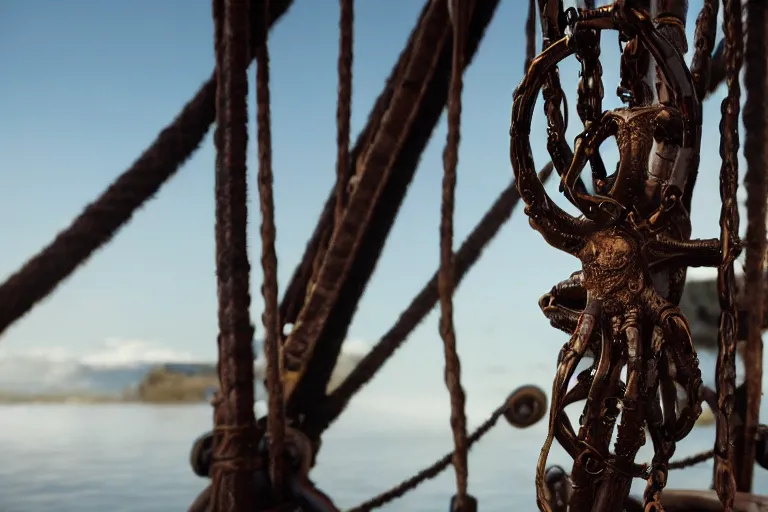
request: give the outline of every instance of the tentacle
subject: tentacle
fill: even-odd
[[[702,382],[697,355],[692,342],[690,330],[687,320],[679,309],[653,292],[649,290],[645,303],[655,322],[661,329],[667,355],[674,363],[676,371],[675,380],[681,384],[685,390],[687,399],[686,404],[679,413],[673,434],[674,441],[679,441],[690,432],[701,413],[700,395]]]
[[[578,363],[586,351],[589,339],[600,315],[601,304],[598,300],[590,298],[578,324],[577,328],[568,343],[561,350],[557,372],[553,384],[550,408],[549,427],[547,437],[541,451],[538,462],[536,475],[537,503],[540,509],[546,512],[552,512],[546,501],[545,474],[546,463],[555,433],[559,417],[562,413],[562,406],[566,393],[567,385]]]
[[[621,352],[614,343],[614,338],[604,333],[600,357],[591,384],[581,421],[582,426],[579,433],[579,439],[586,448],[574,462],[571,477],[574,485],[572,503],[592,503],[598,482],[595,478],[595,472],[602,471],[602,464],[596,466],[593,457],[597,456],[601,460],[605,460],[609,456],[609,446],[616,420],[619,414],[617,391],[620,387],[620,378],[622,367]]]
[[[586,216],[596,222],[615,221],[618,213],[624,209],[621,205],[609,197],[601,195],[594,195],[580,192],[574,189],[575,180],[580,176],[588,160],[592,159],[594,155],[599,154],[599,146],[608,138],[617,134],[618,126],[614,115],[609,111],[604,114],[599,121],[592,122],[588,128],[577,137],[573,159],[569,168],[562,180],[561,187],[567,198]],[[605,208],[610,208],[606,213]]]
[[[510,132],[510,157],[521,198],[527,203],[526,213],[530,216],[531,225],[542,234],[547,242],[559,249],[575,255],[583,244],[583,238],[594,232],[595,227],[592,222],[575,218],[558,207],[548,195],[535,173],[530,143],[530,131],[533,111],[538,94],[548,70],[574,52],[565,37],[550,46],[532,62],[523,80],[515,91]]]
[[[654,270],[662,266],[695,266],[717,267],[722,259],[722,251],[719,239],[673,240],[662,235],[657,238],[648,242],[646,249],[653,262],[651,266]],[[739,243],[734,248],[738,251],[734,257],[738,257]]]
[[[566,395],[563,400],[563,409],[579,401],[586,400],[589,396],[589,391],[594,380],[594,375],[596,371],[597,362],[594,362],[589,368],[583,371],[577,376],[575,385]]]
[[[619,401],[623,399],[626,392],[626,385],[620,380],[622,368],[620,352],[616,350],[613,341],[604,336],[604,344],[599,364],[590,389],[588,401],[594,401],[594,407],[587,412],[587,407],[584,408],[588,418],[584,422],[585,428],[584,440],[592,446],[604,453],[608,453],[609,445],[615,422],[619,414]],[[586,428],[586,426],[591,426],[591,432]]]
[[[669,460],[674,453],[676,446],[674,440],[667,436],[664,428],[661,407],[657,397],[647,404],[647,425],[654,448],[654,455],[650,469],[644,494],[644,500],[645,512],[664,512],[660,501],[661,493],[666,486],[668,471]]]
[[[662,354],[660,360],[660,377],[659,382],[664,418],[664,427],[667,433],[672,436],[676,429],[678,415],[677,411],[678,403],[678,398],[677,389],[675,385],[676,366],[670,361],[666,350],[662,350]]]
[[[576,433],[567,414],[563,410],[576,402],[586,400],[592,382],[595,363],[591,367],[581,372],[577,377],[577,384],[566,395],[563,400],[562,409],[563,412],[559,415],[555,433],[555,438],[564,450],[574,459],[578,456],[582,449]]]
[[[604,91],[602,79],[602,66],[600,60],[600,32],[593,30],[581,30],[574,33],[577,47],[576,58],[582,64],[578,89],[577,112],[586,129],[601,116],[602,109],[602,102],[604,95]],[[607,174],[604,163],[599,153],[594,153],[590,159],[593,183],[599,180],[604,180]],[[587,193],[580,181],[574,191],[578,192]]]
[[[657,327],[653,332],[652,348],[653,356],[646,358],[645,391],[646,395],[654,397],[646,402],[646,412],[647,426],[654,448],[654,456],[646,479],[647,483],[644,495],[645,510],[649,512],[659,512],[663,511],[660,501],[661,492],[666,485],[669,460],[675,452],[675,443],[669,434],[670,430],[665,428],[665,416],[662,412],[660,398],[664,396],[663,403],[667,414],[671,416],[674,425],[676,398],[676,394],[668,396],[668,388],[660,392],[659,386],[663,374],[669,381],[669,377],[665,371],[665,358],[660,331]],[[674,382],[671,391],[675,394]]]
[[[626,315],[624,325],[622,329],[627,351],[627,389],[622,404],[622,413],[614,450],[615,454],[606,468],[594,504],[596,510],[619,510],[629,492],[633,475],[634,457],[645,441],[644,425],[645,421],[645,398],[643,393],[644,369],[643,352],[649,348],[644,346],[638,324],[639,311],[629,310]]]
[[[574,155],[566,137],[569,120],[569,112],[567,99],[562,90],[557,62],[546,71],[541,90],[547,124],[547,148],[557,173],[562,176]],[[560,17],[562,13],[562,2],[558,0],[539,0],[543,37],[542,50],[546,50],[553,43],[563,37],[560,28]],[[579,178],[576,188],[580,191],[586,191],[584,184]],[[526,65],[526,70],[529,68],[530,60]]]

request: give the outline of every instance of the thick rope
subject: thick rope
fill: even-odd
[[[284,484],[284,457],[285,417],[279,355],[282,326],[279,316],[277,270],[278,265],[275,248],[276,231],[274,213],[270,97],[269,75],[270,65],[269,60],[267,15],[269,8],[270,0],[263,0],[261,7],[265,22],[262,30],[256,32],[262,37],[256,53],[257,71],[256,91],[257,105],[258,151],[259,160],[258,185],[262,221],[261,228],[262,256],[261,261],[264,277],[262,292],[265,310],[262,317],[265,330],[264,344],[266,363],[266,380],[268,395],[268,418],[270,475],[273,488],[273,496],[277,504],[281,503]]]
[[[152,145],[135,161],[133,165],[112,183],[97,200],[87,206],[79,216],[49,244],[0,285],[0,334],[48,295],[99,248],[109,242],[119,229],[129,222],[136,210],[157,193],[162,186],[171,178],[200,145],[215,115],[216,82],[212,78],[204,85],[170,125],[164,128]]]
[[[738,168],[740,93],[739,76],[742,60],[743,42],[740,0],[724,0],[724,24],[727,95],[721,106],[722,119],[720,125],[721,138],[720,151],[722,162],[720,173],[720,192],[722,204],[720,223],[723,259],[718,271],[718,290],[721,309],[718,356],[716,367],[718,413],[716,421],[715,464],[714,478],[716,491],[725,509],[732,510],[735,493],[735,487],[730,422],[734,405],[735,381],[735,338],[737,321],[734,297],[735,291],[734,263],[739,226],[739,216],[736,193],[738,185]]]
[[[526,49],[524,65],[524,73],[527,73],[529,67],[536,54],[536,21],[537,11],[536,0],[529,0],[528,13],[525,27],[526,39]]]
[[[698,98],[702,101],[713,90],[707,90],[710,83],[710,70],[712,66],[712,54],[715,42],[717,25],[717,16],[720,0],[705,0],[697,17],[694,39],[694,52],[690,70]],[[683,197],[683,204],[689,213],[691,210],[691,202],[698,174],[698,165],[692,165],[689,170],[688,176]]]
[[[348,327],[348,318],[342,326],[329,324],[338,308],[347,309],[351,297],[342,291],[357,295],[362,286],[353,288],[346,278],[363,264],[359,257],[374,263],[380,251],[373,251],[366,241],[374,240],[378,246],[384,240],[377,236],[372,238],[364,235],[380,225],[382,218],[378,213],[386,208],[380,204],[375,208],[371,207],[390,187],[383,184],[399,181],[393,170],[402,155],[403,144],[411,139],[412,128],[420,116],[423,103],[442,53],[436,50],[442,47],[450,36],[450,27],[446,25],[442,16],[445,10],[429,2],[423,26],[418,29],[414,44],[413,52],[387,112],[357,166],[363,169],[354,194],[349,199],[341,225],[335,227],[332,240],[317,272],[312,278],[305,301],[293,330],[283,346],[284,378],[289,415],[302,410],[306,417],[301,427],[311,430],[307,423],[313,421],[313,405],[323,400],[326,384],[336,360],[343,336],[324,336],[328,331]],[[362,277],[366,281],[370,274],[367,270]],[[390,224],[393,217],[391,209],[388,217]],[[324,346],[319,350],[316,343],[320,343]],[[312,382],[305,380],[308,374]]]
[[[764,268],[766,248],[766,203],[767,199],[766,176],[768,169],[768,103],[766,99],[767,75],[766,53],[768,49],[768,3],[764,0],[748,0],[747,33],[745,56],[746,69],[744,78],[746,93],[743,116],[745,131],[744,154],[747,165],[744,181],[747,193],[747,213],[745,291],[748,307],[748,332],[744,356],[747,402],[740,467],[737,473],[737,491],[750,492],[752,487],[755,455],[755,439],[758,427],[762,389],[763,363],[762,331],[765,301],[764,284]]]
[[[0,334],[47,296],[98,249],[110,241],[142,205],[152,198],[198,148],[215,117],[216,78],[214,74],[184,107],[174,121],[160,132],[155,140],[130,167],[122,174],[64,230],[59,233],[52,242],[31,258],[16,272],[0,285]],[[269,17],[271,26],[292,6],[292,0],[274,0]]]
[[[350,174],[350,133],[352,90],[353,38],[354,16],[354,0],[340,0],[340,38],[338,64],[337,136],[337,172],[336,193],[335,226],[340,225],[346,204]]]
[[[439,299],[438,288],[439,269],[413,299],[394,324],[355,367],[347,377],[329,397],[325,420],[325,428],[340,416],[348,403],[378,372],[415,329],[433,309]],[[485,248],[495,237],[503,225],[508,221],[520,199],[514,180],[499,196],[465,240],[455,254],[455,286],[459,285],[468,272],[480,258]],[[553,171],[553,166],[550,161],[539,173],[539,178],[543,184],[547,182]]]
[[[454,7],[452,71],[448,99],[448,131],[446,147],[443,154],[444,172],[442,187],[442,201],[440,231],[440,267],[438,285],[441,312],[439,330],[444,343],[445,361],[445,381],[450,394],[451,410],[450,421],[454,439],[455,448],[453,463],[456,472],[457,490],[455,505],[455,510],[463,511],[467,505],[468,469],[468,452],[465,407],[465,394],[461,384],[461,366],[456,345],[456,337],[453,321],[454,263],[453,242],[453,219],[455,207],[455,195],[460,137],[461,99],[463,85],[464,49],[469,0],[446,0],[450,2],[455,1]]]
[[[256,504],[252,479],[254,455],[253,440],[255,436],[253,352],[252,345],[254,329],[250,319],[249,265],[247,251],[247,201],[246,180],[247,124],[248,114],[247,105],[250,26],[249,21],[249,3],[245,0],[214,0],[215,46],[218,88],[217,133],[215,140],[217,149],[215,189],[216,199],[216,263],[218,287],[219,359],[218,367],[220,390],[217,396],[214,415],[214,451],[211,471],[213,509],[221,512],[254,509]]]

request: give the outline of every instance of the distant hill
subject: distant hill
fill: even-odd
[[[32,402],[51,403],[70,402],[138,401],[156,403],[191,403],[208,401],[219,386],[215,363],[197,362],[162,362],[158,363],[128,362],[121,364],[99,365],[75,359],[58,357],[44,354],[28,355],[7,355],[0,359],[0,403],[17,403]],[[369,349],[363,344],[346,342],[331,380],[331,387],[336,386],[351,370]],[[263,383],[265,367],[265,361],[261,353],[254,364],[255,384],[257,397],[264,398],[266,394]],[[260,352],[261,342],[256,340],[255,349]]]
[[[717,345],[719,326],[720,306],[716,278],[700,280],[688,280],[680,305],[681,309],[688,319],[694,344],[698,349],[716,349]],[[739,330],[737,338],[741,340],[746,339],[747,311],[747,304],[744,294],[744,276],[737,276],[737,291],[736,302],[739,309]],[[764,323],[764,328],[768,327]]]
[[[169,363],[156,366],[149,370],[136,387],[126,391],[124,398],[153,403],[164,403],[171,402],[178,403],[199,402],[210,400],[218,386],[218,375],[214,364]]]

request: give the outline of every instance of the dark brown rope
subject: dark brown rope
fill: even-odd
[[[721,106],[722,119],[720,125],[721,138],[720,153],[722,160],[720,175],[720,191],[722,206],[720,223],[723,258],[718,271],[718,290],[721,309],[718,355],[716,368],[718,409],[720,413],[716,418],[715,467],[715,489],[725,509],[730,510],[733,506],[735,486],[730,424],[734,404],[735,382],[735,338],[737,321],[734,297],[735,291],[734,261],[736,256],[739,227],[739,216],[736,193],[738,185],[738,168],[740,93],[739,76],[742,60],[743,42],[740,0],[724,0],[724,25],[727,95]]]
[[[698,98],[703,99],[706,95],[706,90],[709,83],[709,79],[712,57],[712,53],[714,48],[717,29],[717,16],[719,8],[719,0],[705,0],[697,17],[693,43],[694,47],[694,54],[692,58],[691,69],[691,73]]]
[[[262,221],[261,228],[262,256],[261,261],[264,277],[262,292],[264,303],[263,323],[265,328],[265,337],[264,344],[266,363],[266,380],[268,396],[268,417],[270,473],[274,496],[277,504],[281,503],[284,483],[284,459],[285,415],[279,356],[279,344],[281,337],[282,326],[279,316],[277,270],[278,265],[275,248],[276,230],[274,216],[270,97],[270,70],[267,17],[270,1],[262,0],[264,27],[258,32],[261,38],[256,54],[257,69],[256,88],[259,168],[258,175],[258,186]]]
[[[324,256],[329,238],[334,226],[336,196],[336,188],[334,187],[323,208],[314,231],[307,243],[300,263],[295,270],[286,289],[280,309],[280,318],[283,325],[294,323],[305,301],[309,284],[315,277],[315,262]],[[391,72],[383,89],[370,112],[365,126],[358,136],[350,155],[350,166],[354,168],[355,163],[373,139],[394,96],[396,87],[400,82],[410,60],[416,34],[421,23],[420,19],[415,30],[410,36],[405,48],[401,53]],[[427,10],[423,9],[421,19]]]
[[[674,470],[683,469],[706,461],[714,457],[714,450],[708,450],[703,452],[693,455],[677,461],[670,462],[668,466],[668,470]]]
[[[248,2],[244,0],[214,0],[215,42],[218,87],[217,134],[215,138],[217,149],[215,190],[216,198],[216,263],[218,287],[219,359],[218,367],[220,387],[214,411],[214,451],[211,472],[213,490],[212,503],[215,511],[253,510],[256,506],[252,477],[254,459],[253,442],[256,432],[254,413],[253,364],[252,345],[254,330],[250,317],[249,264],[247,252],[247,218],[246,161],[248,130],[247,98],[250,31]]]
[[[763,0],[749,0],[747,6],[747,34],[745,54],[745,82],[746,96],[743,115],[745,130],[744,153],[747,166],[744,181],[747,193],[746,205],[748,222],[746,236],[745,290],[748,306],[748,332],[744,358],[747,392],[747,405],[743,439],[741,467],[737,474],[737,490],[750,493],[752,486],[755,455],[755,439],[758,426],[762,391],[763,361],[762,332],[765,299],[764,288],[764,268],[766,248],[766,208],[767,194],[766,173],[768,169],[768,104],[766,100],[768,39],[766,32],[768,28],[768,4]]]
[[[117,178],[97,200],[87,206],[79,216],[49,244],[0,285],[0,334],[48,295],[99,248],[111,240],[117,231],[130,220],[137,209],[157,193],[164,183],[168,181],[199,146],[214,118],[215,106],[216,82],[212,79],[204,85],[170,125],[163,129],[154,142],[127,171]]]
[[[457,351],[455,331],[453,321],[453,293],[455,288],[453,243],[455,196],[460,138],[460,123],[461,117],[466,23],[469,13],[469,0],[446,0],[454,3],[452,71],[448,97],[448,129],[447,142],[443,155],[444,173],[442,187],[442,200],[440,230],[440,266],[438,282],[440,301],[440,312],[439,331],[443,340],[445,356],[445,381],[450,395],[451,409],[450,420],[455,446],[453,461],[456,474],[457,490],[455,505],[456,510],[464,510],[467,502],[468,472],[468,454],[465,403],[465,395],[461,382],[461,365]]]
[[[439,299],[438,288],[438,271],[437,270],[399,317],[393,326],[387,331],[330,396],[326,413],[326,428],[339,417],[352,397],[372,379],[414,330],[432,310]],[[491,242],[504,224],[509,220],[520,198],[514,180],[499,196],[465,240],[455,255],[455,285],[458,286],[467,273],[479,259],[487,245]],[[543,184],[547,182],[553,171],[553,166],[550,161],[539,173],[539,178]]]
[[[352,508],[347,512],[366,512],[382,506],[404,495],[417,487],[423,482],[434,478],[454,462],[455,454],[455,450],[440,458],[436,462],[420,471],[412,477],[402,482],[391,489],[363,503]],[[467,439],[467,449],[469,449],[496,425],[499,419],[504,413],[507,408],[506,404],[492,412],[490,417],[483,422]]]
[[[354,16],[354,0],[340,0],[340,42],[338,62],[338,77],[337,128],[337,169],[335,225],[340,226],[346,203],[347,191],[350,175],[350,131],[352,91],[353,38]]]
[[[536,54],[536,19],[537,13],[536,11],[537,7],[536,0],[529,0],[529,4],[527,18],[525,27],[526,39],[526,51],[524,65],[524,73],[527,73],[529,67]]]
[[[135,211],[155,195],[197,149],[214,120],[216,107],[216,79],[214,74],[185,106],[171,124],[164,128],[155,140],[130,167],[122,174],[64,230],[59,233],[54,240],[29,260],[0,286],[0,334],[47,296],[98,249],[110,241],[120,228],[130,221]],[[291,6],[293,0],[279,0],[272,3],[270,14],[270,25],[274,24]]]
[[[332,243],[326,253],[322,243],[314,261],[322,263],[312,275],[306,297],[294,329],[283,345],[284,368],[291,383],[286,389],[289,410],[311,408],[304,406],[299,407],[295,402],[318,401],[321,396],[307,396],[307,389],[315,389],[315,395],[324,395],[325,385],[310,386],[302,379],[311,359],[314,372],[323,374],[320,380],[324,380],[330,373],[338,351],[338,343],[331,350],[331,356],[325,351],[315,349],[315,345],[322,336],[326,322],[340,303],[350,299],[340,295],[346,276],[358,261],[354,255],[367,246],[360,240],[380,208],[372,209],[371,202],[381,195],[383,184],[398,159],[403,142],[408,140],[412,124],[419,118],[421,103],[432,81],[426,78],[431,77],[442,55],[436,51],[450,35],[450,28],[440,16],[445,4],[428,3],[425,9],[428,14],[418,28],[409,60],[405,66],[404,73],[396,87],[396,91],[378,129],[374,131],[358,165],[366,170],[361,175],[354,194],[349,199],[341,226],[335,227]],[[412,87],[403,86],[403,82],[416,86]],[[329,308],[328,303],[337,305]]]
[[[712,54],[715,43],[717,24],[717,16],[720,0],[705,0],[697,17],[694,38],[694,53],[690,69],[698,98],[702,101],[708,94],[708,88],[710,81],[710,70],[712,66]],[[691,165],[688,176],[683,197],[683,203],[689,213],[691,210],[691,202],[698,174],[698,165]]]

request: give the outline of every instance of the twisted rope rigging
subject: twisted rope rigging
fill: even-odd
[[[340,42],[338,62],[338,79],[337,124],[337,171],[336,194],[335,225],[340,225],[346,203],[347,191],[350,175],[350,135],[352,80],[353,46],[354,11],[354,0],[340,0]]]
[[[526,73],[532,61],[536,55],[536,0],[529,0],[528,10],[525,28],[526,38],[526,49],[524,65],[524,73]]]
[[[732,509],[735,495],[734,462],[730,430],[734,401],[736,368],[735,363],[735,331],[737,323],[734,295],[735,283],[734,268],[739,222],[736,193],[738,185],[738,157],[739,141],[738,128],[740,105],[739,71],[741,67],[743,46],[741,7],[739,0],[724,0],[724,19],[723,26],[725,41],[726,80],[728,92],[721,106],[722,119],[720,125],[721,138],[720,153],[722,160],[720,175],[720,192],[722,204],[720,221],[721,229],[722,261],[718,269],[718,290],[721,309],[717,365],[716,363],[718,413],[716,427],[714,487],[726,511]]]
[[[264,26],[258,33],[261,37],[256,53],[257,71],[256,87],[259,167],[258,176],[258,186],[262,219],[261,228],[262,255],[261,260],[264,277],[262,288],[264,303],[263,323],[265,330],[264,346],[266,362],[266,380],[268,395],[268,418],[270,475],[276,504],[281,504],[284,482],[284,459],[285,415],[279,356],[279,341],[281,337],[282,326],[279,316],[277,270],[278,265],[275,248],[276,231],[274,217],[273,181],[271,135],[270,89],[269,82],[270,65],[269,60],[267,14],[269,10],[270,0],[262,0]]]
[[[353,311],[348,301],[351,295],[358,301],[364,284],[368,279],[383,245],[384,237],[367,236],[371,231],[387,233],[407,186],[395,170],[411,134],[417,128],[423,102],[441,58],[440,49],[448,39],[451,30],[444,21],[448,14],[443,3],[427,3],[427,22],[416,38],[412,54],[388,111],[366,150],[359,165],[363,170],[345,211],[342,224],[336,227],[327,253],[324,257],[294,328],[283,346],[286,389],[289,415],[299,408],[304,409],[306,423],[313,423],[316,405],[323,400],[327,383]],[[328,324],[339,310],[344,311],[344,324]],[[392,198],[389,204],[383,204],[386,197]],[[414,82],[415,87],[402,86]],[[359,276],[360,281],[351,280]]]
[[[745,286],[748,308],[748,330],[744,360],[747,391],[747,405],[741,451],[741,466],[737,476],[737,490],[751,492],[755,457],[755,439],[758,426],[762,391],[763,361],[762,332],[765,302],[764,283],[764,270],[766,247],[766,217],[768,157],[768,102],[766,95],[768,68],[766,57],[768,50],[768,5],[765,1],[747,0],[747,34],[745,54],[746,68],[744,77],[746,93],[743,115],[745,128],[744,154],[747,164],[744,181],[747,193],[747,216]]]
[[[215,182],[216,210],[216,262],[218,295],[219,351],[218,369],[220,386],[215,402],[213,464],[211,468],[213,510],[221,511],[254,510],[256,503],[252,481],[254,451],[252,441],[255,436],[253,352],[252,347],[254,328],[250,318],[249,264],[247,250],[247,167],[246,163],[248,110],[247,105],[248,81],[247,77],[249,38],[249,6],[247,0],[214,0],[216,71],[218,81],[215,143],[217,152]]]
[[[432,310],[439,299],[438,288],[438,270],[413,299],[394,324],[380,339],[329,397],[324,420],[324,429],[340,416],[348,403],[378,372],[401,345]],[[455,286],[461,283],[467,273],[479,259],[483,251],[511,216],[520,198],[514,180],[498,197],[456,252],[454,260]],[[545,184],[550,177],[554,166],[550,162],[539,172],[539,179]]]
[[[716,36],[717,23],[716,23],[719,4],[720,0],[705,0],[697,17],[694,39],[694,53],[690,69],[697,96],[702,100],[715,89],[706,90],[710,82],[712,62],[712,53]],[[682,203],[690,214],[692,198],[698,174],[698,159],[690,165]]]
[[[161,131],[157,138],[133,164],[130,168],[114,181],[97,200],[87,206],[78,217],[49,244],[0,285],[0,334],[48,295],[99,248],[109,242],[118,230],[129,221],[138,208],[157,193],[161,187],[199,147],[215,115],[216,82],[213,78],[203,86],[172,123]]]
[[[468,14],[469,0],[447,0],[453,3],[453,46],[452,69],[448,102],[448,131],[446,147],[443,154],[444,172],[442,187],[442,201],[440,231],[440,268],[438,282],[441,314],[440,319],[440,334],[443,340],[445,356],[445,381],[450,394],[451,410],[450,420],[455,446],[453,457],[453,464],[456,472],[457,490],[455,505],[455,510],[463,512],[467,503],[468,469],[468,452],[465,407],[465,395],[461,383],[461,364],[457,353],[455,329],[453,323],[454,261],[453,244],[453,219],[455,207],[455,192],[460,138],[461,98],[463,83],[465,33]]]
[[[124,172],[64,230],[58,233],[54,240],[34,256],[0,285],[0,334],[47,296],[98,249],[110,241],[120,228],[129,222],[136,211],[156,194],[198,148],[215,117],[217,86],[215,73],[185,106],[171,124],[164,128],[155,140],[129,168]],[[270,27],[286,13],[293,0],[273,0],[269,15]]]
[[[670,462],[667,466],[668,470],[672,470],[683,469],[706,461],[714,457],[715,451],[711,449],[710,450],[704,451],[698,454],[693,455],[677,461]]]
[[[252,34],[258,35],[257,104],[262,250],[265,344],[269,398],[270,455],[272,479],[278,493],[282,487],[283,437],[285,424],[278,352],[281,329],[278,300],[269,101],[269,57],[266,43],[270,1],[255,2],[264,11],[249,13],[248,0],[214,0],[217,67],[215,75],[139,160],[46,249],[0,286],[0,333],[46,295],[98,247],[107,242],[136,209],[159,189],[199,144],[216,109],[216,231],[219,314],[219,369],[222,389],[216,399],[213,502],[217,511],[254,507],[245,476],[253,470],[253,455],[247,439],[254,437],[252,347],[253,329],[248,311],[250,303],[246,230],[247,75],[249,39],[253,19],[265,24]],[[460,131],[462,79],[469,1],[454,0],[453,68],[448,109],[449,127],[445,152],[441,222],[440,267],[436,281],[431,281],[393,328],[401,338],[374,366],[368,366],[368,376],[338,396],[343,405],[378,369],[421,318],[418,307],[430,309],[439,296],[441,308],[440,331],[445,346],[447,386],[451,395],[451,421],[456,449],[433,465],[379,498],[379,504],[354,510],[367,510],[400,496],[453,463],[457,473],[458,509],[467,497],[467,454],[470,447],[495,424],[503,410],[498,410],[471,436],[467,437],[463,394],[452,314],[452,296],[458,280],[477,258],[484,244],[470,237],[455,256],[452,249],[454,205]],[[734,22],[735,0],[725,0],[726,20],[725,60],[729,92],[723,106],[721,153],[724,159],[721,174],[723,258],[719,278],[720,298],[723,308],[718,374],[718,404],[727,418],[732,408],[732,384],[735,313],[733,305],[733,245],[739,229],[736,205],[739,91],[738,73],[741,62],[741,21]],[[337,188],[334,214],[338,222],[344,211],[351,163],[349,153],[353,11],[353,0],[340,0],[339,102],[337,108]],[[694,464],[717,454],[716,469],[721,472],[720,499],[734,499],[727,480],[732,472],[727,434],[723,443],[719,423],[717,449],[671,464],[670,469]],[[759,245],[765,250],[765,176],[757,172],[747,181],[761,192],[749,197],[762,202],[762,211],[755,205],[750,210],[750,233],[763,232]],[[745,148],[764,171],[768,161],[765,145],[764,120],[758,119],[748,126],[760,125],[761,135],[747,136]],[[708,62],[714,42],[714,28],[702,21],[702,47],[694,57]],[[748,78],[748,105],[765,113],[765,91]],[[532,10],[528,18],[526,67],[531,61],[535,38]],[[697,90],[713,83],[705,77],[709,66],[703,63],[696,82]],[[709,5],[711,18],[716,17],[717,3],[706,0],[700,19]],[[497,215],[489,240],[503,222]],[[761,211],[763,219],[752,227],[752,217]],[[460,260],[467,244],[466,263],[462,272]],[[515,205],[513,196],[505,196],[509,210]],[[755,258],[748,260],[748,266],[759,268]],[[755,114],[745,105],[745,125],[749,113]],[[765,73],[765,62],[754,74]],[[765,48],[765,34],[758,42]]]

